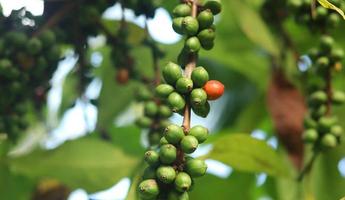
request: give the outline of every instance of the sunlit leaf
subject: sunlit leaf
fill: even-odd
[[[345,21],[345,15],[344,11],[334,5],[327,0],[317,0],[322,6],[328,9],[330,9],[334,10],[340,14],[344,19]]]

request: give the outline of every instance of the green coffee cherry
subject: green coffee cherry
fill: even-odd
[[[165,130],[167,126],[168,126],[172,123],[168,120],[160,120],[159,125],[161,131],[164,131]]]
[[[200,29],[203,29],[211,27],[214,21],[214,17],[212,12],[210,12],[212,11],[208,9],[206,10],[205,10],[199,13],[199,14],[197,18],[197,19],[199,23]]]
[[[159,144],[161,137],[161,136],[160,132],[150,132],[149,135],[149,140],[150,146],[156,145]]]
[[[198,38],[199,37],[191,37],[187,39],[185,43],[185,47],[187,51],[191,53],[198,52],[200,50],[201,46],[201,44]]]
[[[327,25],[329,25],[331,27],[336,27],[338,24],[339,26],[339,24],[341,20],[338,14],[334,13],[331,13],[327,18]]]
[[[209,28],[210,29],[205,29],[200,32],[199,33],[197,36],[199,39],[202,45],[203,44],[210,43],[214,41],[216,36],[215,31],[213,29]]]
[[[168,140],[164,137],[163,136],[160,140],[160,146],[162,146],[166,144],[169,144]]]
[[[314,143],[318,138],[318,132],[314,129],[308,129],[304,131],[303,134],[303,140],[306,142]]]
[[[205,175],[207,170],[207,166],[205,162],[203,160],[197,159],[192,159],[186,162],[186,164],[185,169],[188,174],[192,177],[194,178],[203,176]]]
[[[332,102],[336,105],[341,105],[345,103],[345,93],[341,91],[334,91],[332,95]]]
[[[163,164],[171,164],[175,161],[177,156],[177,152],[176,147],[170,144],[166,144],[161,146],[159,154],[160,160]]]
[[[36,38],[33,38],[29,40],[27,44],[27,52],[31,55],[36,55],[40,52],[42,48],[42,44],[40,40]]]
[[[168,196],[168,200],[189,200],[189,196],[187,192],[183,192],[183,193],[175,191],[171,191]]]
[[[175,186],[176,190],[180,192],[184,192],[189,190],[192,184],[192,180],[190,176],[188,174],[184,172],[179,172],[181,173],[178,173],[175,179]]]
[[[178,79],[182,77],[182,74],[180,66],[174,63],[170,62],[163,68],[162,74],[163,72],[163,77],[166,82],[171,85],[175,85],[175,84]]]
[[[164,118],[168,118],[172,116],[173,114],[172,110],[167,106],[165,105],[160,105],[159,108],[158,113],[160,117]]]
[[[183,19],[185,18],[181,17],[180,17],[173,19],[173,23],[172,24],[173,30],[177,33],[182,35],[183,33],[184,35],[183,26],[182,28]]]
[[[182,139],[180,144],[181,148],[185,153],[190,154],[194,152],[197,148],[199,143],[198,142],[198,141],[194,136],[188,135],[186,136]]]
[[[328,99],[327,94],[323,91],[317,91],[313,93],[312,93],[309,98],[309,102],[313,105],[320,105],[326,103]]]
[[[176,90],[180,93],[185,94],[190,92],[193,88],[193,81],[191,79],[184,77],[180,78],[179,78],[176,83]]]
[[[149,91],[147,87],[141,87],[137,89],[136,92],[136,99],[139,101],[147,101],[151,99],[152,99],[153,96],[150,90]]]
[[[161,98],[167,98],[174,90],[174,89],[171,85],[165,84],[160,84],[160,85],[156,87],[155,91],[158,97],[159,96]]]
[[[326,114],[327,110],[327,106],[323,105],[322,105],[317,108],[315,108],[311,109],[311,115],[313,119],[317,119]]]
[[[55,33],[50,30],[45,30],[45,31],[41,33],[39,37],[42,43],[44,49],[45,48],[52,46],[56,41],[56,38]]]
[[[330,134],[325,134],[322,138],[321,143],[323,146],[324,147],[331,148],[336,147],[337,143],[337,139],[334,135]]]
[[[208,115],[210,111],[210,105],[208,101],[206,101],[206,103],[202,105],[198,106],[192,105],[193,112],[197,115],[201,117],[206,118]]]
[[[168,100],[167,100],[169,104],[172,109],[173,112],[178,112],[183,110],[186,104],[186,103],[183,97],[179,94],[175,92],[171,93],[168,97]]]
[[[151,151],[147,151],[145,154],[145,157],[144,158],[147,163],[151,166],[155,166],[159,164],[159,154],[157,152],[150,150]]]
[[[214,42],[212,41],[208,42],[205,42],[201,43],[201,45],[203,49],[208,51],[209,50],[213,49],[214,46]]]
[[[190,6],[186,4],[180,4],[178,5],[174,8],[173,13],[172,11],[174,17],[185,17],[191,15],[192,10]]]
[[[209,79],[209,75],[207,71],[202,67],[196,67],[192,72],[191,78],[195,87],[200,87],[200,88],[204,86]]]
[[[317,59],[316,62],[316,66],[322,69],[324,69],[329,66],[330,62],[328,58],[329,57],[321,57]]]
[[[164,136],[167,141],[172,144],[178,144],[182,139],[185,135],[182,127],[172,124],[168,126],[165,131],[165,135]]]
[[[334,62],[338,62],[342,60],[344,57],[344,51],[341,49],[333,49],[331,53],[331,58]]]
[[[206,9],[210,9],[214,16],[215,15],[216,15],[220,13],[222,9],[222,6],[219,0],[209,0],[204,4],[204,8]]]
[[[335,125],[331,127],[331,132],[330,130],[331,134],[332,134],[337,137],[339,138],[340,137],[343,135],[344,131],[342,127],[338,125]]]
[[[308,116],[304,118],[304,127],[307,129],[313,128],[317,128],[317,122],[309,116]]]
[[[322,36],[320,40],[321,42],[321,47],[322,51],[326,52],[330,52],[333,47],[334,43],[334,39],[332,37],[328,36]]]
[[[143,128],[149,128],[153,122],[152,119],[151,119],[147,117],[141,117],[137,119],[136,122],[137,125]]]
[[[329,132],[332,126],[336,124],[337,123],[337,119],[336,117],[324,116],[325,117],[321,117],[318,122],[318,131],[324,133]]]
[[[209,132],[208,129],[200,125],[198,125],[193,127],[192,127],[189,132],[189,135],[193,136],[197,139],[199,144],[200,144],[206,141],[208,137]]]
[[[199,29],[199,25],[198,21],[194,17],[188,16],[184,18],[182,22],[182,29],[184,33],[190,36],[193,36],[197,34]]]
[[[145,115],[149,116],[150,117],[154,117],[158,112],[158,107],[156,103],[152,101],[145,103],[144,110]]]
[[[176,175],[175,169],[173,167],[169,166],[162,166],[157,169],[156,176],[162,183],[168,184],[174,182]]]
[[[206,92],[202,89],[200,88],[196,88],[198,89],[193,89],[191,93],[190,98],[191,104],[195,106],[199,106],[205,104],[207,100],[207,96]]]
[[[151,179],[147,179],[149,180],[145,180],[140,183],[138,188],[139,192],[140,199],[141,198],[146,200],[151,199],[155,199],[159,194],[159,187],[156,181],[157,180]]]
[[[156,169],[152,167],[147,167],[144,171],[142,178],[143,176],[143,180],[151,179],[155,179],[156,177]]]
[[[327,9],[321,6],[318,6],[316,9],[316,18],[320,20],[325,19],[327,17],[328,13]]]

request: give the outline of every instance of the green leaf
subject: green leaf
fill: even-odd
[[[93,192],[110,187],[120,180],[120,179],[129,175],[140,160],[134,157],[124,153],[121,149],[117,148],[106,142],[95,138],[83,138],[76,140],[67,142],[56,149],[47,151],[41,150],[37,150],[26,156],[15,158],[10,161],[10,166],[13,171],[31,178],[52,178],[58,180],[73,189],[79,188],[83,188],[90,192]]]
[[[317,0],[320,4],[321,5],[326,8],[329,9],[335,10],[337,12],[342,16],[345,21],[345,16],[344,11],[334,5],[327,0]]]
[[[269,53],[274,56],[278,56],[280,51],[276,41],[275,40],[269,29],[258,13],[247,5],[241,0],[237,0],[235,1],[230,1],[232,10],[238,23],[242,30],[250,40],[258,45]]]
[[[263,172],[273,176],[284,176],[288,175],[286,168],[282,161],[277,152],[264,141],[259,140],[254,138],[249,135],[245,134],[231,134],[220,137],[215,141],[213,149],[208,156],[208,158],[218,160],[224,163],[229,165],[235,169],[240,171],[251,172],[255,173],[258,172]]]

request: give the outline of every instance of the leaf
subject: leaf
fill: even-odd
[[[50,178],[55,179],[70,187],[72,189],[83,188],[90,192],[94,192],[112,186],[122,178],[128,176],[139,161],[137,158],[124,153],[121,149],[117,148],[106,142],[95,138],[84,138],[67,142],[56,149],[47,151],[41,150],[37,150],[26,156],[15,158],[10,161],[10,166],[13,171],[31,178],[35,178],[39,179],[44,178]]]
[[[334,5],[327,0],[317,0],[322,6],[328,9],[330,9],[334,10],[340,14],[343,18],[345,21],[345,16],[344,11]]]
[[[257,173],[258,172],[263,172],[273,176],[288,176],[287,172],[286,167],[276,151],[272,148],[264,141],[258,140],[246,134],[231,134],[220,137],[215,141],[213,149],[208,156],[208,158],[218,160],[224,163],[229,165],[235,169],[241,171]]]
[[[263,20],[260,15],[247,5],[240,0],[231,1],[232,6],[231,7],[237,21],[242,30],[250,40],[258,45],[269,53],[274,56],[278,56],[280,51],[276,41],[275,41],[273,36]]]

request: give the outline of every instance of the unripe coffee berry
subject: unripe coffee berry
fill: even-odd
[[[331,134],[332,134],[337,137],[339,138],[340,137],[343,135],[344,131],[342,127],[338,125],[335,125],[331,127],[331,132],[330,130]]]
[[[326,103],[328,98],[326,93],[325,92],[320,90],[321,91],[317,91],[311,94],[309,98],[309,103],[312,105],[318,105]]]
[[[173,25],[172,23],[173,30],[177,33],[182,35],[184,33],[183,30],[182,26],[183,20],[185,18],[181,17],[177,17],[179,18],[174,18],[173,21]]]
[[[325,36],[321,37],[321,47],[322,51],[326,52],[330,52],[330,51],[332,48],[334,44],[334,39],[332,37],[328,36]]]
[[[166,144],[161,146],[159,154],[160,160],[163,164],[171,164],[175,161],[177,156],[177,152],[176,147],[170,144]]]
[[[331,57],[334,62],[338,62],[342,60],[344,57],[344,51],[341,49],[334,49],[333,51],[332,49]]]
[[[172,11],[174,17],[185,17],[191,15],[191,12],[192,10],[190,6],[186,4],[180,4],[178,5],[174,8],[173,13]]]
[[[212,25],[214,21],[214,17],[212,12],[210,11],[212,10],[207,9],[203,11],[199,13],[199,14],[197,18],[197,19],[199,23],[200,29],[203,29],[208,28]]]
[[[169,104],[172,109],[173,112],[178,112],[183,110],[185,106],[186,103],[184,99],[179,93],[174,92],[172,93],[168,96],[168,100],[167,100]]]
[[[197,37],[198,37],[202,45],[203,44],[210,43],[214,41],[216,36],[215,33],[215,31],[213,29],[209,28],[210,29],[205,29],[200,32]]]
[[[164,118],[168,118],[172,116],[172,114],[173,114],[171,109],[169,109],[171,108],[165,105],[160,105],[159,108],[158,113],[160,117]]]
[[[199,29],[199,25],[198,21],[194,17],[188,16],[184,18],[182,22],[182,29],[184,33],[190,36],[193,36],[197,34]]]
[[[327,110],[327,106],[323,105],[320,106],[316,108],[311,108],[310,111],[311,109],[311,114],[312,118],[317,119],[326,114]]]
[[[323,146],[324,147],[331,148],[336,147],[337,143],[337,139],[334,135],[330,134],[327,134],[323,136],[321,142],[321,143]]]
[[[201,117],[206,118],[208,115],[210,111],[210,105],[208,101],[205,102],[207,103],[200,105],[192,105],[193,112],[197,115]]]
[[[172,124],[168,126],[165,131],[165,135],[164,136],[167,141],[172,144],[178,144],[182,139],[185,135],[182,127]]]
[[[150,150],[149,152],[148,150],[145,154],[145,157],[144,158],[147,163],[151,166],[155,166],[159,164],[159,155],[156,151]]]
[[[147,87],[141,87],[137,89],[136,92],[136,99],[139,101],[147,101],[151,99],[152,99],[153,95],[152,95],[151,91],[148,90]]]
[[[155,90],[155,91],[158,97],[159,96],[161,98],[166,98],[174,91],[174,87],[168,84],[161,84],[157,86]]]
[[[190,96],[190,100],[192,105],[197,106],[205,104],[207,100],[207,96],[206,92],[202,89],[200,88],[196,88],[198,89],[193,89]]]
[[[157,169],[156,176],[162,183],[168,184],[174,182],[176,175],[175,169],[173,167],[169,166],[161,166]]]
[[[190,92],[193,88],[193,81],[191,79],[184,77],[180,78],[179,78],[176,83],[176,90],[180,93],[185,94]]]
[[[345,103],[345,93],[341,91],[334,91],[332,95],[332,102],[336,105],[341,105]]]
[[[194,152],[197,148],[199,143],[198,142],[198,141],[194,136],[188,135],[186,136],[182,139],[180,144],[182,151],[188,154],[190,154]]]
[[[177,191],[182,192],[188,191],[192,184],[192,180],[190,176],[186,173],[185,172],[182,172],[178,173],[175,179],[175,187]]]
[[[209,79],[209,75],[207,71],[202,67],[197,67],[192,71],[191,78],[195,87],[202,87],[206,84]]]
[[[306,142],[314,143],[318,138],[318,132],[314,129],[309,129],[303,132],[303,140]]]
[[[220,13],[222,9],[222,6],[219,0],[209,0],[204,4],[204,8],[206,9],[210,9],[214,16],[215,15],[216,15]]]
[[[159,144],[161,137],[161,136],[160,132],[154,131],[152,132],[150,132],[148,136],[149,138],[149,142],[150,146],[153,146]]]
[[[149,180],[145,180],[140,183],[138,188],[139,192],[139,194],[140,198],[145,199],[153,199],[157,197],[159,193],[159,187],[156,181],[157,180],[151,179],[147,179]]]
[[[188,161],[187,162],[185,168],[186,172],[192,177],[194,178],[203,176],[205,175],[207,170],[207,166],[205,162],[205,161],[198,159],[192,159]]]
[[[183,192],[171,191],[168,196],[168,200],[189,200],[189,196],[187,192]]]
[[[329,25],[331,27],[337,27],[335,26],[339,25],[339,23],[341,20],[338,14],[334,13],[331,13],[327,18],[327,25]]]
[[[206,92],[208,96],[208,100],[215,100],[222,96],[224,92],[224,85],[220,82],[216,80],[211,80],[206,83],[204,87],[203,87]]]
[[[208,130],[208,129],[200,125],[197,125],[193,127],[189,130],[189,135],[193,136],[197,139],[199,144],[200,144],[206,141],[208,136],[209,131]]]
[[[201,46],[201,44],[198,38],[199,37],[194,37],[196,36],[192,37],[191,37],[186,40],[185,45],[186,50],[191,53],[198,52],[200,50]]]
[[[153,120],[147,117],[140,117],[140,118],[136,120],[136,124],[141,127],[144,128],[149,128],[151,125],[153,121],[151,121]]]
[[[320,68],[325,68],[329,66],[330,62],[328,58],[329,57],[321,57],[317,59],[316,62],[316,66]]]
[[[166,144],[170,144],[169,143],[165,137],[162,137],[160,140],[160,146],[162,146]]]
[[[156,103],[152,101],[145,103],[144,110],[145,115],[149,116],[150,117],[154,117],[158,112],[158,107]]]
[[[332,126],[336,124],[337,120],[337,118],[335,117],[327,116],[323,116],[325,117],[321,117],[318,122],[318,131],[322,132],[323,133],[329,132]]]
[[[182,74],[180,66],[174,63],[170,62],[163,68],[162,74],[163,72],[163,77],[166,82],[171,85],[175,85],[175,84],[178,79],[182,77]]]

